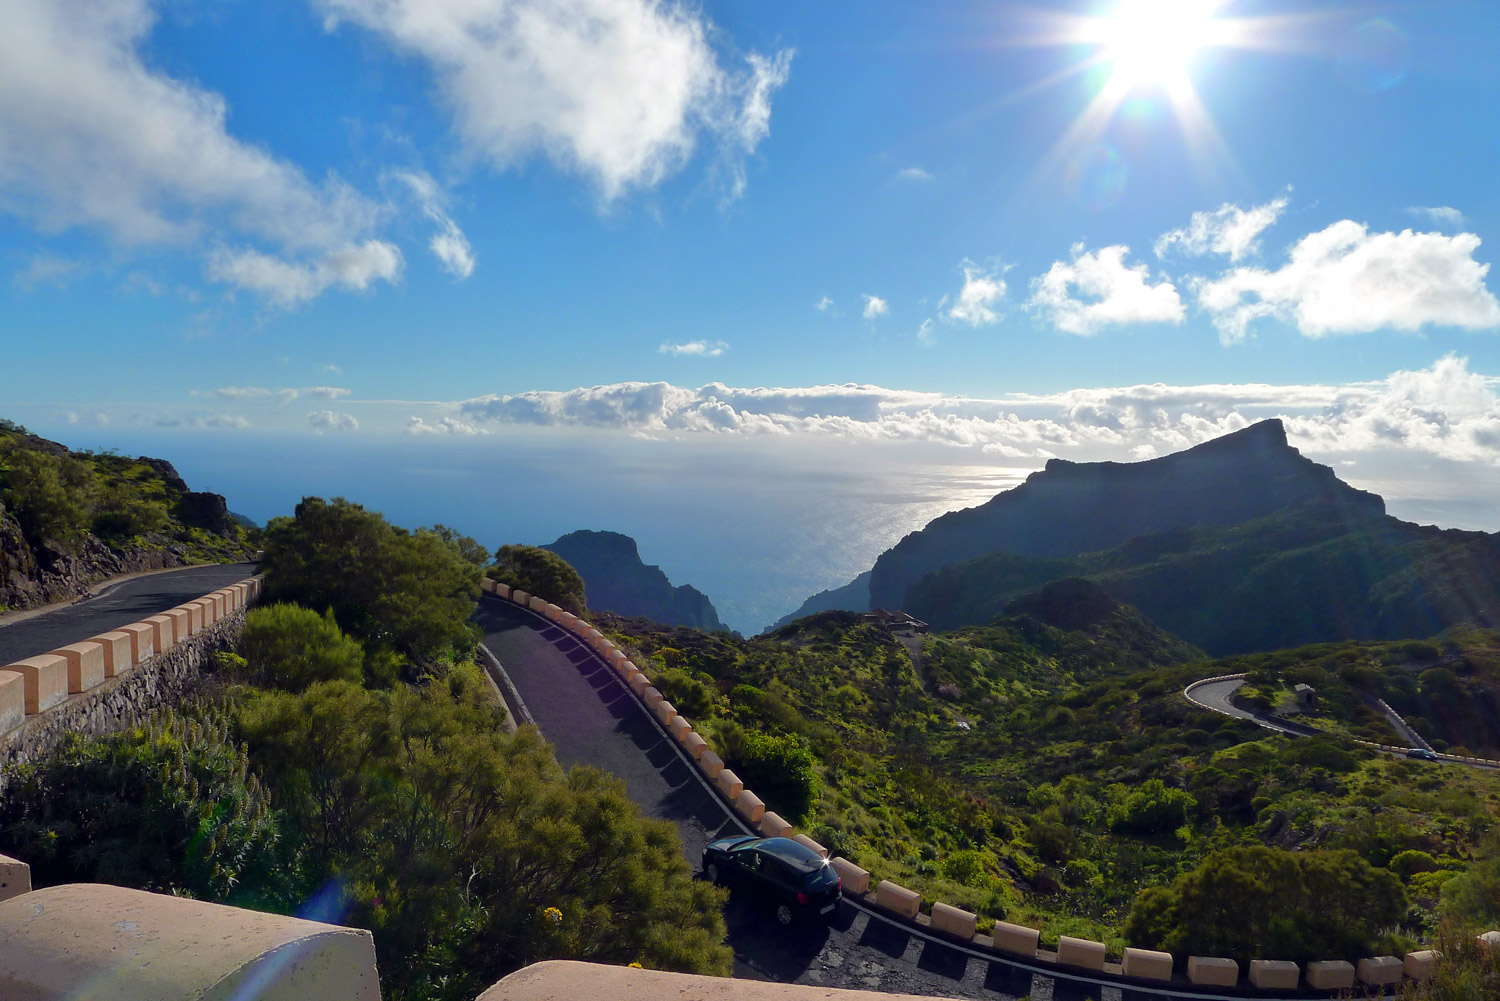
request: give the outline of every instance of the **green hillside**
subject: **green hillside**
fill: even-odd
[[[243,560],[255,549],[254,533],[229,512],[222,495],[191,490],[168,461],[144,457],[132,458],[110,452],[75,451],[31,433],[16,423],[0,419],[0,608],[29,606],[80,594],[88,584],[119,573],[207,562]]]
[[[1443,904],[1442,885],[1454,879],[1483,880],[1474,860],[1495,858],[1500,781],[1489,773],[1378,755],[1343,740],[1345,734],[1391,743],[1396,735],[1355,693],[1359,686],[1436,709],[1424,724],[1439,739],[1466,690],[1494,682],[1500,635],[1476,631],[1438,643],[1339,644],[1213,662],[1124,606],[1105,610],[1077,629],[1059,629],[1038,617],[1049,605],[1032,597],[1027,614],[920,640],[922,668],[917,670],[898,636],[849,612],[824,612],[752,641],[659,627],[641,620],[608,618],[608,629],[649,667],[665,695],[706,734],[738,774],[776,810],[873,872],[982,914],[1041,926],[1047,942],[1060,933],[1096,936],[1117,946],[1168,933],[1141,915],[1129,923],[1138,892],[1207,866],[1208,875],[1245,861],[1225,851],[1258,844],[1272,851],[1255,864],[1324,866],[1342,885],[1379,888],[1378,900],[1350,899],[1388,915],[1386,926],[1358,931],[1359,943],[1318,941],[1324,949],[1396,948],[1434,933],[1440,913],[1473,912],[1472,895]],[[1303,680],[1321,692],[1318,722],[1336,735],[1295,740],[1192,706],[1180,693],[1192,680],[1233,671],[1252,671],[1265,700]],[[1456,681],[1431,673],[1440,662]]]
[[[1003,612],[1009,600],[1058,577],[1081,577],[1095,582],[1117,600],[1136,606],[1152,620],[1214,654],[1276,649],[1332,639],[1390,639],[1431,635],[1456,624],[1493,625],[1500,621],[1500,539],[1490,534],[1429,528],[1333,503],[1313,503],[1286,509],[1240,525],[1187,528],[1140,537],[1099,552],[1056,559],[996,553],[933,572],[909,588],[903,608],[943,629],[988,622]]]

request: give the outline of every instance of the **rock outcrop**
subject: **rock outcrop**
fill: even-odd
[[[664,624],[710,631],[726,631],[710,599],[691,585],[673,586],[659,566],[643,564],[635,539],[620,533],[584,530],[570,533],[543,547],[559,555],[575,568],[583,578],[589,607],[622,615],[642,617]]]

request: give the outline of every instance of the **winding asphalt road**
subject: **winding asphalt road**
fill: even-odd
[[[0,666],[52,650],[154,615],[254,575],[257,569],[252,562],[198,567],[145,575],[113,584],[106,584],[96,596],[33,615],[22,614],[7,621],[0,618]]]
[[[497,658],[563,766],[591,765],[619,776],[644,814],[677,824],[687,859],[697,868],[704,844],[716,837],[743,831],[631,693],[593,653],[553,622],[504,601],[484,596],[473,619],[484,631],[483,645]],[[731,897],[725,913],[737,977],[947,997],[1049,1001],[1158,1001],[1246,996],[1239,990],[1204,993],[1178,987],[1154,990],[1089,981],[942,942],[844,900],[832,925],[780,928],[770,916]]]

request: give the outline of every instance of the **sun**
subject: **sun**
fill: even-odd
[[[1190,61],[1201,50],[1223,43],[1227,24],[1213,16],[1220,4],[1209,0],[1123,0],[1111,14],[1093,20],[1090,40],[1101,46],[1101,59],[1111,66],[1110,89],[1117,91],[1152,89],[1176,90],[1186,84]]]

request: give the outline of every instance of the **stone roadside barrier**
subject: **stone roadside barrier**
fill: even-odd
[[[598,629],[573,613],[500,582],[484,579],[482,591],[527,608],[560,625],[595,652],[624,681],[673,739],[682,745],[710,783],[749,825],[768,837],[789,837],[828,859],[828,850],[773,813],[735,774],[651,682],[649,676]],[[1405,977],[1418,981],[1430,977],[1437,954],[1428,949],[1397,957],[1369,957],[1356,965],[1340,960],[1309,962],[1304,970],[1292,961],[1252,959],[1247,967],[1248,986],[1269,991],[1295,990],[1301,979],[1314,990],[1352,991],[1356,979],[1368,986],[1390,986]],[[941,901],[934,901],[926,926],[961,940],[1003,954],[1035,961],[1052,957],[1039,951],[1041,930],[998,920],[990,936],[977,933],[978,916]],[[906,920],[918,923],[922,902],[920,893],[883,879],[870,894],[870,873],[845,857],[833,857],[828,860],[840,877],[843,891]],[[1175,960],[1171,953],[1125,947],[1120,972],[1126,978],[1166,982],[1172,980]],[[1241,987],[1239,963],[1229,958],[1189,956],[1185,963],[1188,982],[1196,986]],[[1060,965],[1104,973],[1108,957],[1105,943],[1061,935],[1055,960]],[[1196,681],[1188,690],[1205,683],[1243,678],[1241,673]],[[1481,944],[1500,947],[1500,932],[1492,932],[1493,942],[1481,935]],[[4,720],[4,689],[0,686],[0,721]],[[1405,749],[1369,744],[1375,748],[1405,753]],[[1452,760],[1476,760],[1439,755]]]
[[[109,680],[126,674],[255,601],[261,596],[262,577],[254,577],[148,618],[36,656],[0,666],[0,738],[24,725],[28,717],[40,716],[68,702],[71,696],[86,694]]]

